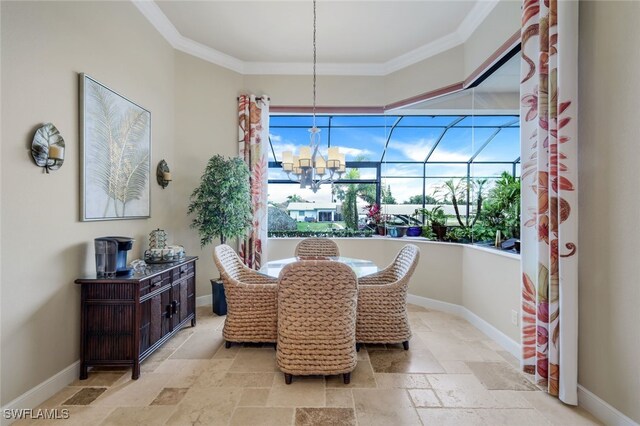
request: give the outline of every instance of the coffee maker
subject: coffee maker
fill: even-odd
[[[135,239],[128,237],[109,236],[95,239],[96,272],[98,277],[105,277],[110,278],[118,276],[128,276],[132,274],[133,269],[127,267],[127,251],[131,249]]]

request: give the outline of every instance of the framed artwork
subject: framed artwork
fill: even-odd
[[[151,144],[151,113],[145,109],[83,73],[80,73],[81,120],[81,221],[88,221],[145,218],[150,218],[150,166]]]

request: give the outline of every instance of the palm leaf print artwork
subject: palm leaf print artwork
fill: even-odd
[[[83,76],[83,106],[84,120],[83,124],[84,146],[84,191],[83,220],[117,219],[149,217],[150,134],[150,113],[86,76]]]

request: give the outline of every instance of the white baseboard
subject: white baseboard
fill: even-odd
[[[213,304],[212,303],[212,296],[213,295],[210,294],[206,295],[200,296],[196,298],[196,307],[204,306]]]
[[[5,410],[20,409],[33,409],[54,395],[79,377],[80,367],[80,361],[78,360],[48,379],[44,381],[7,404],[1,409],[3,414]],[[6,420],[2,415],[2,425],[10,425],[15,420]]]
[[[463,306],[415,295],[407,294],[407,302],[427,308],[439,310],[459,316],[465,319],[489,337],[494,340],[519,360],[521,359],[521,346],[501,331],[485,320]]]
[[[578,385],[578,405],[585,409],[608,426],[638,426],[638,424],[603,400],[588,390],[581,385]]]
[[[453,314],[460,316],[464,316],[463,312],[465,308],[459,305],[428,298],[420,296],[409,294],[407,296],[407,302],[420,306],[431,309],[435,309],[441,311]]]

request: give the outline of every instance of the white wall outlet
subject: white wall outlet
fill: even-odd
[[[516,326],[518,325],[519,321],[519,315],[518,311],[514,310],[512,310],[511,313],[511,323]]]

